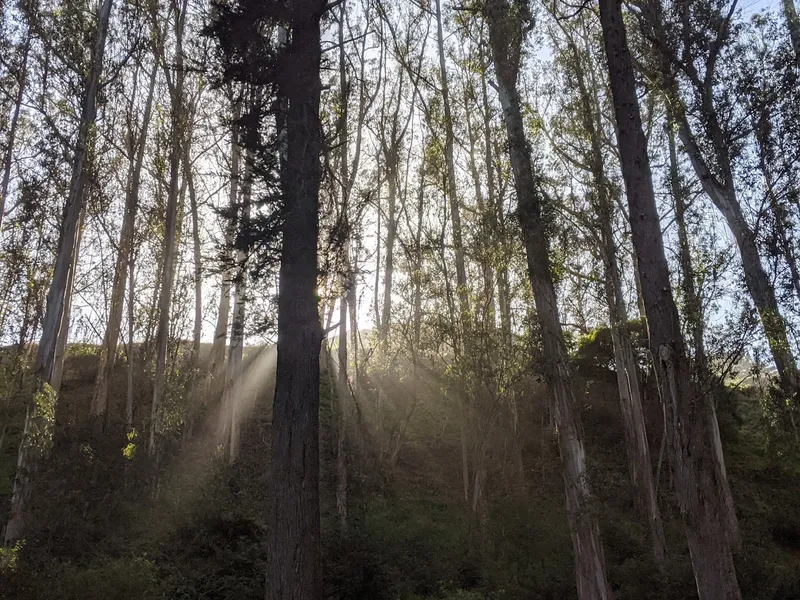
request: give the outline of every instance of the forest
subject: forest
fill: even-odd
[[[0,598],[25,600],[501,600],[799,600],[800,581],[800,16],[791,0],[0,0]]]

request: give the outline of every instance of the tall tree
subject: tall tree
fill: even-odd
[[[677,124],[679,137],[703,189],[724,218],[736,242],[742,263],[745,284],[759,315],[784,391],[795,396],[800,388],[797,364],[789,339],[787,323],[779,307],[774,286],[763,266],[757,244],[756,234],[746,217],[738,194],[734,171],[735,136],[740,134],[734,130],[730,120],[723,122],[727,100],[716,95],[719,59],[731,38],[731,23],[736,5],[735,0],[724,14],[720,6],[690,6],[681,0],[675,6],[679,21],[674,23],[679,34],[675,39],[668,38],[666,17],[661,0],[649,0],[643,18],[645,33],[655,46],[662,86]],[[688,79],[694,102],[690,105],[682,97],[679,87],[678,72]],[[691,113],[701,125],[699,131],[690,119]],[[695,30],[702,30],[705,35],[693,35]]]
[[[483,8],[488,27],[499,97],[507,130],[509,152],[513,171],[522,233],[527,255],[527,268],[536,306],[536,313],[543,345],[544,375],[553,404],[556,421],[570,528],[573,546],[578,597],[582,600],[611,599],[613,595],[607,577],[604,551],[596,518],[591,508],[593,501],[586,464],[582,428],[569,368],[569,359],[560,320],[550,264],[548,234],[543,215],[544,196],[534,173],[522,115],[522,104],[517,85],[520,67],[522,44],[533,23],[527,4],[523,1],[510,3],[506,0],[486,0]]]
[[[636,252],[647,319],[650,346],[662,398],[667,412],[676,490],[685,526],[698,593],[701,600],[728,600],[741,598],[733,560],[730,540],[724,521],[725,508],[710,441],[713,415],[693,384],[678,313],[671,287],[654,192],[646,141],[642,127],[634,74],[620,0],[600,0],[600,15],[618,134],[621,163],[627,196],[634,248]]]
[[[186,23],[188,0],[184,0],[179,4],[173,5],[173,31],[176,38],[172,65],[168,65],[165,56],[165,31],[160,34],[159,47],[159,58],[162,62],[169,91],[170,102],[169,181],[167,195],[165,229],[163,247],[163,267],[159,284],[158,323],[156,338],[156,358],[148,444],[148,454],[155,455],[160,419],[160,413],[167,382],[167,355],[170,332],[170,323],[176,256],[176,239],[178,228],[178,217],[181,194],[182,155],[185,150],[185,139],[186,133],[184,88],[185,84],[184,54],[183,45]]]
[[[134,115],[130,113],[131,127],[128,136],[128,176],[123,220],[119,240],[112,287],[108,321],[101,346],[98,371],[95,383],[91,407],[91,415],[98,420],[107,421],[109,379],[114,366],[122,321],[124,299],[127,279],[134,250],[133,246],[136,219],[139,203],[139,194],[144,163],[146,144],[153,108],[158,66],[158,62],[154,61],[149,77],[144,113],[138,131],[134,133],[132,121]],[[135,101],[133,97],[131,104]]]
[[[569,26],[560,22],[558,15],[556,19],[567,42],[565,59],[569,75],[576,83],[578,120],[572,126],[585,140],[585,148],[576,159],[568,155],[569,149],[577,144],[569,141],[556,151],[576,167],[588,172],[589,206],[594,218],[587,216],[585,226],[596,246],[604,272],[604,288],[611,334],[616,375],[623,419],[630,474],[639,507],[647,518],[650,528],[652,549],[655,560],[660,563],[664,561],[666,554],[666,545],[653,475],[637,365],[629,330],[629,317],[623,293],[622,273],[614,227],[616,216],[615,188],[608,174],[607,160],[604,151],[602,112],[597,78],[592,68],[592,56],[586,39],[583,48],[579,48],[575,33]],[[585,27],[584,15],[579,16],[578,23]]]
[[[276,385],[273,406],[271,492],[267,562],[267,598],[286,600],[317,600],[321,597],[319,475],[319,356],[322,334],[316,296],[318,265],[320,157],[323,148],[319,113],[321,88],[320,72],[321,54],[320,21],[327,7],[327,0],[297,0],[287,5],[283,21],[288,23],[288,43],[280,52],[280,61],[292,69],[282,69],[277,90],[285,111],[278,128],[285,127],[285,146],[279,150],[285,155],[280,174],[284,202],[278,300],[278,335]]]
[[[52,385],[54,372],[60,372],[62,365],[56,366],[56,346],[61,329],[69,326],[69,315],[65,316],[71,293],[70,275],[74,270],[76,259],[81,217],[84,211],[86,180],[86,166],[92,133],[97,113],[97,95],[103,68],[103,60],[113,0],[103,0],[97,16],[95,36],[88,73],[83,82],[81,115],[72,162],[71,178],[64,210],[53,276],[47,296],[47,303],[35,365],[37,391],[32,397],[27,410],[25,432],[31,432],[33,421],[37,419],[37,396],[59,392]],[[23,442],[20,446],[12,500],[11,515],[6,528],[5,541],[11,543],[21,538],[25,528],[25,513],[32,491],[32,474],[36,469],[31,452],[30,444]]]

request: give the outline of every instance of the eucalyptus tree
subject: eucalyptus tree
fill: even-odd
[[[688,3],[683,1],[664,3],[659,0],[651,0],[643,6],[640,21],[644,35],[653,47],[660,82],[685,151],[705,192],[722,215],[735,239],[741,258],[745,285],[759,314],[767,341],[784,390],[791,395],[797,394],[799,387],[797,364],[788,335],[787,323],[780,309],[774,285],[763,266],[753,225],[748,221],[746,207],[742,203],[742,185],[736,178],[737,163],[741,161],[743,152],[740,140],[747,135],[748,123],[742,120],[732,86],[719,85],[730,47],[738,30],[734,20],[737,3],[724,4],[713,2]]]
[[[50,385],[56,382],[52,376],[59,373],[63,365],[57,365],[57,346],[60,333],[65,342],[66,334],[61,332],[69,327],[69,314],[65,311],[71,300],[70,277],[74,273],[81,220],[84,210],[86,179],[86,164],[90,146],[92,132],[97,114],[97,96],[104,64],[103,60],[113,0],[104,0],[99,8],[94,26],[93,43],[85,76],[81,77],[81,114],[72,158],[71,175],[63,216],[53,276],[47,296],[47,304],[41,328],[42,332],[35,361],[36,389],[29,403],[26,417],[25,434],[31,434],[38,418],[47,418],[47,414],[38,414],[44,398],[54,397],[58,390]],[[30,501],[32,481],[32,475],[36,469],[36,458],[30,444],[24,440],[19,449],[16,474],[12,499],[11,516],[6,527],[6,543],[20,539],[24,533],[26,504]],[[63,352],[60,357],[63,362]]]
[[[575,88],[570,90],[558,115],[555,144],[557,153],[563,157],[574,173],[583,173],[581,184],[587,189],[588,211],[577,214],[603,265],[603,284],[613,347],[615,369],[622,412],[630,475],[639,505],[649,522],[653,555],[657,562],[663,562],[666,555],[666,546],[651,462],[637,362],[629,332],[629,317],[623,290],[623,275],[615,229],[618,188],[612,179],[610,163],[614,159],[616,148],[609,152],[606,148],[603,117],[605,111],[601,99],[605,94],[605,81],[595,64],[596,58],[589,42],[597,37],[597,32],[583,10],[572,22],[562,22],[557,14],[555,20],[560,26],[561,37],[555,31],[551,36],[558,51],[558,60],[563,66],[565,79],[576,82]]]
[[[522,45],[526,35],[534,26],[527,2],[510,3],[506,0],[486,0],[482,8],[488,27],[499,97],[505,121],[523,239],[527,255],[528,274],[536,305],[536,314],[543,346],[543,374],[552,398],[558,433],[569,523],[573,546],[578,597],[582,599],[611,599],[613,595],[606,573],[605,556],[598,523],[591,509],[593,499],[586,465],[582,427],[570,374],[569,360],[559,315],[550,262],[548,233],[543,215],[546,201],[540,181],[534,171],[522,116],[522,103],[517,87],[522,55]]]
[[[155,455],[161,408],[167,380],[167,357],[176,255],[176,239],[178,228],[178,217],[181,194],[182,154],[185,149],[186,124],[185,117],[186,99],[184,95],[186,74],[184,68],[184,52],[183,48],[188,9],[188,0],[182,0],[181,4],[172,5],[166,21],[171,24],[174,37],[174,53],[171,61],[167,63],[166,50],[166,26],[157,33],[157,57],[163,69],[169,92],[170,106],[169,173],[163,249],[163,267],[159,284],[158,323],[156,338],[156,359],[149,431],[147,448],[150,455]]]
[[[100,350],[98,370],[92,398],[91,414],[95,419],[108,421],[108,406],[109,380],[114,366],[123,318],[124,300],[134,254],[134,236],[147,140],[152,115],[158,70],[158,63],[154,60],[147,73],[147,66],[140,58],[134,74],[134,92],[131,97],[127,118],[130,129],[125,135],[128,166],[123,219],[118,243],[110,301],[108,320]],[[137,90],[141,71],[145,71],[145,102],[140,122],[138,117]],[[131,335],[127,343],[132,344]]]
[[[621,3],[617,0],[600,0],[600,14],[619,142],[621,164],[628,204],[633,243],[637,255],[653,362],[657,373],[661,397],[667,413],[676,491],[685,527],[698,593],[701,600],[742,598],[733,561],[731,534],[726,529],[726,509],[711,441],[715,422],[709,403],[698,397],[698,390],[691,377],[690,364],[680,326],[680,321],[672,290],[656,204],[647,146],[642,126],[632,60],[628,44]]]

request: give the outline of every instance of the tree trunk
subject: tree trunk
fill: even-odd
[[[795,61],[800,65],[800,20],[793,0],[782,0],[783,9],[789,32],[792,46],[795,56]]]
[[[185,124],[184,113],[184,87],[185,75],[183,67],[183,37],[186,19],[187,0],[183,0],[182,5],[176,15],[175,34],[176,32],[174,82],[169,82],[171,106],[171,133],[169,157],[170,171],[170,178],[167,199],[163,264],[163,268],[159,293],[159,318],[156,336],[156,358],[153,395],[148,443],[148,455],[155,455],[161,405],[166,388],[167,378],[166,366],[170,327],[170,316],[177,249],[176,245],[178,213],[181,194],[180,178],[181,174],[181,158],[184,148]]]
[[[471,355],[470,347],[470,311],[460,212],[460,204],[457,191],[454,156],[454,135],[444,48],[443,20],[440,0],[435,0],[436,9],[439,68],[442,90],[442,105],[444,114],[445,136],[444,151],[447,171],[446,183],[449,202],[452,233],[452,243],[455,257],[456,275],[456,295],[458,299],[458,324],[455,342],[456,351],[455,360],[458,367],[463,369],[464,365],[459,364],[465,357],[469,363]],[[464,388],[463,378],[459,377],[458,391],[461,421],[462,470],[465,487],[465,503],[469,503],[469,475],[466,437],[467,423],[467,393]]]
[[[622,169],[628,201],[633,241],[637,256],[652,352],[662,398],[667,411],[674,456],[675,486],[684,522],[700,600],[735,600],[741,598],[729,540],[724,524],[724,500],[721,496],[710,442],[712,426],[708,404],[697,398],[697,390],[693,387],[677,309],[672,294],[653,188],[645,137],[642,128],[633,69],[619,0],[600,0],[600,15],[618,134]]]
[[[663,564],[666,556],[666,544],[653,476],[651,460],[636,362],[628,329],[628,315],[623,294],[617,248],[613,231],[614,207],[600,140],[601,123],[600,111],[596,104],[596,93],[590,93],[581,62],[582,58],[574,43],[570,40],[581,103],[581,113],[584,126],[590,142],[590,151],[588,160],[593,182],[594,208],[599,221],[599,250],[604,264],[606,301],[608,308],[616,375],[623,419],[630,475],[639,507],[647,518],[650,531],[651,545],[656,563]]]
[[[397,220],[396,213],[397,195],[398,159],[399,152],[397,147],[399,141],[392,139],[386,152],[386,162],[385,166],[388,186],[388,212],[386,222],[386,236],[383,302],[381,324],[381,339],[385,342],[389,335],[392,302],[391,298],[393,281],[394,259],[394,248],[396,236]]]
[[[135,279],[133,245],[131,248],[131,258],[129,262],[128,287],[128,331],[127,376],[126,415],[126,428],[128,432],[133,431],[134,389],[134,369],[135,351],[134,344],[135,322]]]
[[[678,232],[679,252],[679,262],[681,266],[681,281],[685,307],[685,317],[691,333],[694,348],[695,376],[712,415],[711,440],[720,487],[720,493],[724,498],[726,513],[726,527],[730,534],[733,548],[738,550],[741,546],[741,536],[733,499],[728,481],[715,407],[709,384],[711,379],[704,344],[704,331],[705,317],[701,299],[695,287],[695,272],[693,267],[685,218],[686,209],[682,184],[680,180],[673,128],[668,126],[668,145],[670,164],[670,185],[675,207],[675,218]]]
[[[291,40],[285,50],[292,60],[292,70],[278,90],[286,102],[286,159],[280,175],[285,201],[278,301],[278,352],[271,443],[272,455],[270,523],[267,558],[267,598],[271,600],[318,600],[321,596],[319,476],[319,355],[322,338],[316,295],[318,267],[320,156],[323,146],[319,113],[321,82],[320,16],[323,12],[324,0],[315,0],[296,9],[291,25]]]
[[[147,138],[152,112],[158,65],[154,64],[149,81],[148,93],[141,128],[135,144],[130,147],[127,195],[115,267],[108,321],[100,351],[98,370],[94,388],[91,406],[91,417],[100,420],[106,420],[109,379],[115,363],[117,347],[122,321],[126,281],[132,256],[136,214],[138,209],[139,192]]]
[[[191,160],[189,154],[190,149],[188,143],[184,155],[184,166],[189,196],[192,227],[194,283],[194,319],[192,353],[193,360],[196,365],[199,361],[201,344],[203,312],[202,295],[202,262],[198,205]]]
[[[102,68],[109,22],[113,0],[103,0],[97,19],[97,28],[91,66],[85,86],[81,118],[72,165],[72,171],[68,195],[65,206],[53,276],[47,297],[47,305],[35,364],[36,384],[36,395],[47,392],[55,366],[57,338],[61,329],[69,292],[68,288],[69,278],[75,258],[81,218],[84,208],[86,177],[84,171],[92,131],[96,116],[96,99]],[[36,470],[36,459],[29,451],[28,444],[22,443],[19,450],[18,467],[13,489],[10,516],[5,535],[5,543],[10,544],[24,536],[26,507],[32,492],[33,474]],[[38,417],[34,395],[27,406],[25,432],[30,431],[30,423]]]
[[[347,76],[344,33],[346,14],[346,1],[340,4],[338,30],[339,52],[339,72],[340,94],[339,102],[340,116],[338,124],[340,149],[339,158],[340,198],[342,226],[345,232],[342,250],[342,284],[343,291],[339,300],[338,357],[336,420],[336,508],[340,531],[344,533],[347,529],[347,459],[345,445],[347,426],[347,401],[349,394],[347,332],[348,302],[350,280],[349,265],[349,248],[350,242],[348,153],[349,153],[348,117],[349,113],[349,82]],[[383,322],[388,323],[389,317],[387,312]],[[388,284],[390,305],[391,284]]]
[[[233,463],[238,455],[241,418],[238,413],[241,405],[243,362],[244,332],[247,297],[247,265],[248,249],[241,247],[242,239],[238,239],[237,245],[233,310],[233,318],[230,336],[230,345],[226,370],[227,374],[224,395],[224,406],[228,407],[229,433],[229,463]],[[245,167],[244,180],[242,185],[241,204],[237,211],[240,231],[245,231],[249,221],[252,186],[252,175],[251,171],[252,157],[248,151]]]
[[[27,86],[27,71],[28,57],[30,49],[30,32],[28,32],[23,51],[22,62],[17,77],[17,84],[18,88],[8,135],[6,151],[3,163],[3,171],[2,184],[0,184],[0,232],[2,232],[2,225],[5,214],[5,209],[13,160],[14,149],[19,122],[20,113],[24,97],[25,90]]]
[[[347,501],[347,483],[348,479],[345,441],[347,429],[347,400],[350,396],[348,374],[347,332],[346,326],[347,312],[347,303],[346,298],[344,294],[340,300],[338,352],[337,402],[335,415],[336,421],[336,508],[340,531],[345,532],[348,526],[347,519],[348,510]]]
[[[232,213],[228,218],[226,229],[224,255],[225,262],[221,289],[221,293],[211,357],[209,374],[213,377],[217,375],[223,367],[224,363],[229,321],[231,288],[234,271],[233,264],[233,248],[235,240],[235,220]],[[239,121],[241,117],[241,107],[239,99],[233,99],[233,112],[231,130],[231,161],[229,199],[229,210],[233,213],[238,202],[240,161],[239,126]]]
[[[78,259],[83,235],[85,216],[85,208],[79,220],[78,231],[72,264],[70,269],[65,297],[64,309],[55,348],[54,363],[50,381],[50,385],[57,395],[60,391],[63,378],[64,366],[69,334],[72,304],[76,273],[78,264]]]
[[[517,89],[521,47],[525,31],[518,12],[512,13],[506,0],[492,0],[485,9],[488,24],[499,95],[508,137],[509,149],[524,243],[526,248],[528,273],[533,291],[543,345],[544,375],[553,400],[566,496],[567,509],[575,559],[575,569],[578,597],[582,600],[604,600],[614,598],[606,574],[605,557],[598,524],[593,511],[593,498],[586,467],[583,433],[569,370],[569,359],[558,314],[557,301],[550,268],[548,237],[542,215],[542,197],[535,179],[522,119],[521,104]]]

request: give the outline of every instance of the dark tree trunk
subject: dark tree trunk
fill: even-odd
[[[160,428],[160,411],[167,384],[167,357],[170,334],[170,319],[177,252],[177,239],[179,228],[179,207],[182,206],[181,161],[185,145],[186,133],[184,87],[185,82],[183,44],[188,0],[183,0],[182,5],[176,15],[175,31],[176,35],[174,81],[168,79],[171,105],[170,142],[169,159],[170,175],[167,200],[164,243],[163,248],[163,268],[159,284],[158,321],[156,336],[156,357],[150,426],[148,440],[148,454],[154,456],[156,449],[157,434]],[[162,67],[170,74],[165,62]]]
[[[782,0],[783,9],[789,31],[792,46],[795,56],[795,60],[800,66],[800,22],[794,0]]]
[[[326,2],[315,0],[295,9],[291,26],[291,40],[285,50],[293,70],[280,83],[279,91],[287,106],[285,161],[281,175],[285,204],[278,304],[277,376],[273,408],[270,526],[267,557],[267,600],[318,600],[321,596],[319,478],[319,392],[320,374],[319,355],[322,336],[316,296],[318,261],[320,158],[322,143],[319,113],[321,87],[320,74],[320,18]]]
[[[735,600],[741,598],[729,538],[724,526],[725,503],[722,497],[711,442],[713,416],[691,381],[690,368],[671,287],[653,188],[647,148],[639,111],[634,73],[619,0],[600,0],[600,13],[618,134],[622,169],[628,201],[633,241],[637,257],[650,339],[650,345],[662,397],[668,416],[669,432],[672,442],[676,490],[684,522],[700,600]]]

